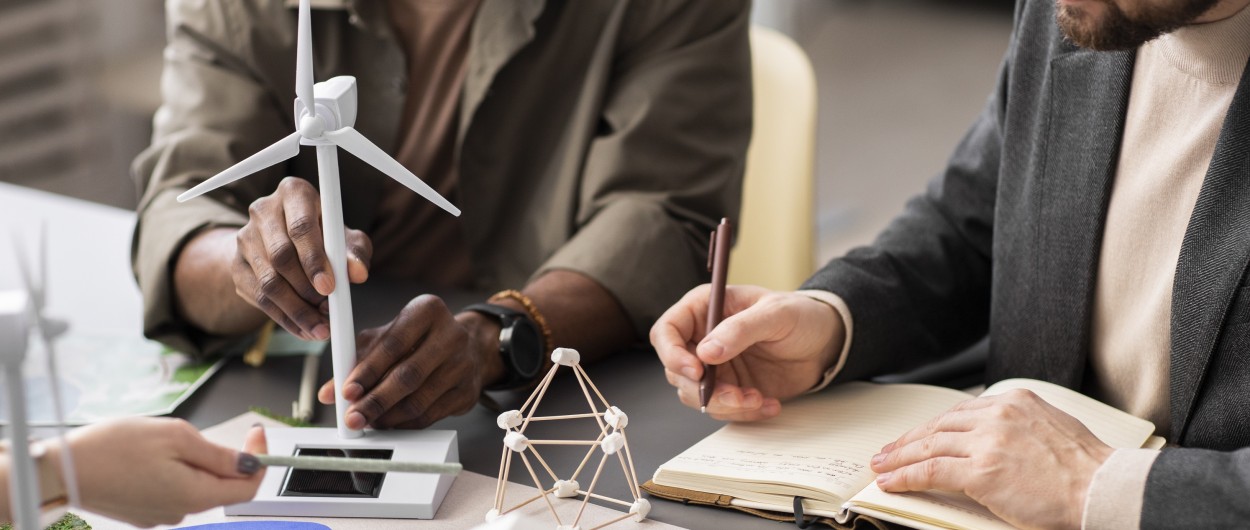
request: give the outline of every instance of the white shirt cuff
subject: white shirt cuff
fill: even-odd
[[[1147,476],[1160,451],[1152,449],[1117,449],[1097,470],[1089,485],[1082,517],[1082,530],[1117,529],[1140,529]]]
[[[840,352],[835,363],[825,371],[821,379],[808,393],[817,392],[828,386],[844,366],[851,343],[853,327],[853,322],[850,309],[841,297],[829,291],[817,290],[801,290],[796,293],[827,304],[832,307],[842,320],[845,331],[845,341],[840,348]]]

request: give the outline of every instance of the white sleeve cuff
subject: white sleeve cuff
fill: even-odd
[[[1117,529],[1135,529],[1140,528],[1146,482],[1149,471],[1161,451],[1152,449],[1117,449],[1097,470],[1088,487],[1082,519],[1082,530]]]
[[[840,352],[835,363],[825,371],[821,379],[808,393],[817,392],[828,386],[844,366],[851,343],[853,327],[853,322],[850,309],[841,297],[829,291],[817,290],[801,290],[796,293],[827,304],[832,307],[841,318],[845,329],[845,341],[840,348]]]

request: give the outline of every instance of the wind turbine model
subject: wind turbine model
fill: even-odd
[[[361,449],[393,452],[385,457],[415,461],[451,461],[457,458],[454,431],[373,432],[361,439],[363,432],[349,429],[344,422],[347,404],[341,393],[346,378],[356,364],[355,335],[351,304],[337,155],[339,146],[455,216],[461,211],[353,128],[357,111],[357,90],[355,77],[341,76],[313,85],[310,0],[300,0],[298,19],[295,118],[299,130],[178,196],[181,203],[298,155],[300,145],[316,146],[325,250],[335,278],[335,288],[328,298],[336,411],[337,437],[325,434],[326,429],[273,429],[268,432],[269,449],[273,454],[312,448],[346,451]],[[339,472],[351,490],[368,490],[355,493],[338,491],[302,491],[301,485],[335,477],[327,475],[299,477],[293,473],[284,478],[278,473],[268,473],[254,502],[227,508],[227,514],[431,518],[453,478],[445,475],[395,474],[370,486],[355,475]],[[413,480],[426,482],[425,486],[405,483]]]
[[[46,513],[41,520],[38,478],[30,445],[26,414],[27,401],[22,367],[25,359],[28,340],[33,327],[44,346],[54,411],[58,425],[58,435],[64,448],[64,421],[59,379],[52,339],[67,329],[66,323],[47,318],[43,314],[47,283],[46,246],[45,232],[41,229],[39,235],[40,244],[38,268],[42,271],[37,284],[33,278],[21,246],[15,243],[15,253],[26,291],[0,291],[0,364],[4,372],[4,385],[9,412],[9,437],[11,457],[10,504],[16,528],[20,530],[46,527],[60,517],[61,513]],[[71,451],[61,450],[62,478],[70,505],[78,506],[76,474]]]

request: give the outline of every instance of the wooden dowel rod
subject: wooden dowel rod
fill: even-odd
[[[587,382],[596,395],[599,397],[604,406],[605,410],[611,406],[601,392],[597,388],[593,381],[585,371],[580,364],[575,367],[585,377]]]
[[[538,460],[542,466],[549,474],[552,478],[553,482],[560,480],[558,477],[552,469],[537,451],[536,447],[530,446],[529,449],[535,456]]]
[[[596,447],[592,446],[588,450],[586,455],[573,474],[570,480],[576,480],[588,462]],[[601,442],[605,436],[605,435],[602,431],[596,440],[597,443]]]
[[[530,395],[524,403],[518,410],[525,410],[539,393],[539,389],[543,388],[551,378],[555,370],[558,365],[556,365],[546,374],[540,383]]]
[[[543,496],[543,493],[541,493],[517,505],[510,508],[506,511],[501,511],[499,515],[501,516],[516,510],[525,506],[537,500]]]
[[[574,374],[576,379],[584,394],[591,411],[597,414],[599,412],[593,401],[593,399],[590,395],[582,375],[582,371],[577,369],[581,366],[575,366]],[[595,419],[601,430],[606,433],[606,427],[601,417],[596,414]]]
[[[636,499],[640,497],[638,489],[633,477],[626,465],[625,458],[621,451],[618,451],[616,455],[621,465],[622,470],[630,490],[632,496]]]
[[[585,414],[579,414],[556,416],[551,416],[535,417],[531,418],[531,421],[542,421],[561,420],[585,418],[589,418],[598,416],[602,416],[602,413],[589,413]]]
[[[535,414],[539,404],[549,387],[552,379],[555,373],[555,369],[560,365],[555,365],[538,390],[537,397],[525,420],[518,431],[524,432],[530,422],[530,420]]]
[[[526,455],[522,452],[520,454],[525,465],[535,483],[535,487],[541,491],[542,491],[542,496],[549,508],[558,525],[562,525],[560,518],[553,505],[545,489],[541,485],[533,468]]]
[[[531,445],[599,445],[600,442],[594,441],[568,440],[529,440],[527,443]]]
[[[508,453],[504,478],[505,483],[502,487],[499,498],[501,508],[505,503],[507,485],[506,484],[507,477],[510,477],[511,466],[514,456],[513,452],[505,446],[505,449]]]
[[[633,513],[627,513],[623,515],[604,523],[594,527],[588,530],[598,530],[608,526],[626,519],[634,515]]]
[[[506,469],[507,455],[509,448],[504,445],[499,466],[499,474],[496,487],[494,508],[498,511],[502,511],[502,504],[501,493],[505,486],[507,478],[504,474]]]
[[[625,443],[623,449],[627,460],[629,464],[630,474],[635,484],[636,499],[641,497],[639,488],[637,484],[637,475],[632,456],[627,436],[624,429],[621,429],[620,432]]]
[[[590,485],[585,491],[592,492],[600,477],[608,456],[605,452]],[[577,526],[584,511],[591,497],[587,495],[584,497],[576,517],[573,522],[573,526]]]
[[[615,503],[624,506],[628,507],[632,507],[632,503],[609,497],[584,491],[582,490],[578,490],[578,494],[585,495],[604,501]]]

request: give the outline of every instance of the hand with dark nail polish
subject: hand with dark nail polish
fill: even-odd
[[[166,418],[128,418],[97,423],[68,432],[66,440],[74,456],[82,508],[141,527],[178,523],[186,514],[199,512],[214,507],[242,502],[253,498],[265,473],[255,454],[267,452],[263,427],[257,426],[249,432],[242,452],[211,443],[186,421]],[[54,442],[48,445],[48,463],[59,468],[61,445]],[[7,463],[0,462],[0,472],[7,468]],[[7,516],[0,505],[0,520]],[[63,487],[54,481],[50,488]],[[65,493],[53,491],[54,496]]]

